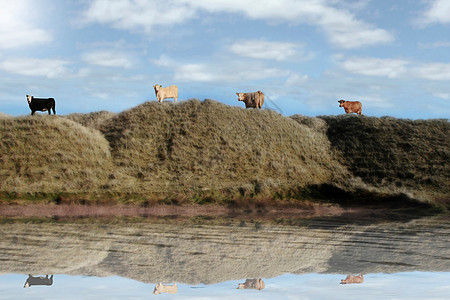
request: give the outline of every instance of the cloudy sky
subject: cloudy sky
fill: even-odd
[[[229,281],[211,285],[199,285],[195,286],[178,283],[178,291],[177,295],[165,294],[155,295],[151,294],[156,284],[145,283],[118,276],[105,277],[54,275],[54,284],[50,287],[43,287],[37,286],[24,289],[23,285],[29,275],[9,274],[0,276],[0,300],[21,299],[59,299],[75,300],[82,299],[108,300],[121,299],[166,299],[185,300],[189,299],[218,300],[243,299],[254,300],[288,299],[295,300],[330,299],[340,300],[355,299],[375,300],[382,299],[413,300],[437,300],[448,299],[450,288],[449,282],[450,272],[405,272],[392,274],[378,273],[364,275],[364,284],[340,285],[340,280],[346,278],[344,274],[312,274],[295,275],[287,274],[272,278],[264,278],[265,287],[262,291],[252,290],[236,290],[237,284],[246,280]]]
[[[41,97],[55,97],[58,114],[106,110],[119,112],[156,98],[152,86],[157,83],[164,86],[175,84],[179,87],[179,100],[210,98],[230,105],[241,106],[235,93],[262,90],[266,95],[265,107],[287,115],[300,114],[312,116],[343,113],[336,100],[360,100],[363,104],[363,113],[370,116],[392,116],[404,118],[450,118],[450,0],[135,0],[0,0],[0,112],[13,115],[29,115],[25,94]]]

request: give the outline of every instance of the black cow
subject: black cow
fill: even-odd
[[[34,98],[33,96],[27,95],[26,95],[29,106],[31,110],[31,116],[32,114],[33,116],[36,111],[48,111],[49,116],[51,114],[51,110],[52,108],[54,114],[56,114],[55,107],[55,99],[53,98]]]
[[[53,276],[52,274],[50,278],[47,274],[45,277],[41,276],[33,277],[30,273],[29,276],[26,281],[24,285],[24,288],[33,286],[34,285],[44,285],[51,286],[53,283]]]

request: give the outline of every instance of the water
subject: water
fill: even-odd
[[[347,224],[336,221],[308,221],[299,226],[283,226],[246,222],[225,225],[196,225],[190,222],[171,224],[154,223],[139,219],[62,221],[58,222],[37,221],[31,222],[4,222],[0,226],[0,299],[145,299],[152,297],[171,299],[420,299],[450,299],[450,220],[441,217],[416,220],[402,223],[396,222],[377,224]],[[42,282],[49,283],[45,276],[54,274],[52,285],[34,285],[24,289],[28,274],[45,277]],[[176,294],[151,295],[158,282],[168,285],[178,284]],[[239,283],[260,278],[264,284],[263,289],[237,289]],[[339,284],[346,276],[364,274],[363,283]]]

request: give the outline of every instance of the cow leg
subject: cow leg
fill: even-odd
[[[51,115],[51,107],[49,107],[48,110],[48,114]]]
[[[35,111],[33,111],[32,110],[31,115],[34,115]]]

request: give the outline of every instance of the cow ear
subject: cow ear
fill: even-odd
[[[235,94],[239,96],[239,93],[237,93]]]

